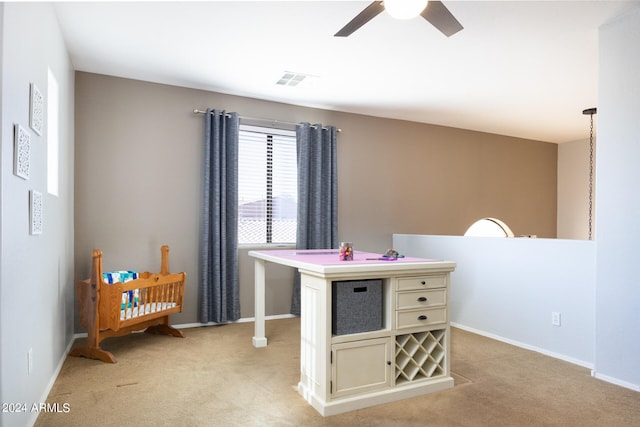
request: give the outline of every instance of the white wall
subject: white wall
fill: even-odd
[[[640,101],[640,49],[640,10],[636,9],[635,13],[603,27],[600,32],[600,52],[599,86],[597,166],[598,178],[596,186],[598,194],[597,205],[597,229],[596,344],[595,374],[599,377],[613,379],[640,391],[640,303],[640,279],[638,273],[638,262],[640,254],[640,192],[637,187],[640,182]]]
[[[3,169],[4,161],[4,133],[0,133],[0,140],[2,149],[0,149],[0,313],[4,311],[2,306],[3,298],[2,285],[3,281],[2,277],[3,265],[2,267],[3,251],[3,220],[2,209],[4,197],[4,193],[3,189],[4,185],[4,173]],[[0,3],[0,70],[4,70],[4,43],[1,42],[5,35],[4,27],[4,3]],[[0,130],[5,128],[3,101],[3,71],[0,71]],[[5,402],[3,388],[1,379],[3,374],[4,358],[3,353],[0,349],[0,402]],[[4,345],[4,332],[2,327],[2,323],[0,323],[0,345]],[[0,414],[0,425],[3,425],[2,419]],[[0,322],[3,320],[0,314]]]
[[[450,320],[457,326],[547,354],[584,366],[592,367],[594,358],[595,302],[595,245],[594,241],[544,239],[409,235],[394,235],[393,242],[395,248],[406,255],[455,261],[457,266],[451,277]],[[552,311],[561,313],[561,327],[551,325]]]
[[[1,413],[1,426],[22,426],[31,424],[38,414],[30,412],[32,404],[44,401],[71,340],[73,331],[73,203],[74,199],[73,164],[73,121],[74,75],[52,6],[48,3],[4,3],[2,19],[2,93],[1,104],[2,142],[1,161],[0,324],[0,401],[26,403],[27,413]],[[35,83],[47,100],[49,67],[57,79],[59,88],[60,191],[58,197],[47,194],[47,126],[45,114],[45,131],[41,137],[31,130],[31,177],[26,181],[13,174],[13,128],[16,123],[29,130],[29,84]],[[29,190],[39,190],[44,196],[44,233],[36,236],[29,235]],[[32,350],[32,369],[28,374],[27,353]]]

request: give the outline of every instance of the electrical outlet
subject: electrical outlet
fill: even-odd
[[[557,326],[561,326],[561,314],[558,312],[552,312],[552,319],[551,321],[552,325]]]
[[[30,375],[32,371],[33,367],[33,353],[31,348],[30,348],[27,353],[27,374]]]

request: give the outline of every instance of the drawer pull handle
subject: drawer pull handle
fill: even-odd
[[[424,281],[421,281],[422,286],[423,285],[426,285],[426,281],[422,280]]]
[[[417,299],[419,302],[423,302],[427,301],[427,298],[423,296],[422,296]]]
[[[418,320],[427,320],[427,316],[425,315],[420,315],[419,317],[418,315]]]

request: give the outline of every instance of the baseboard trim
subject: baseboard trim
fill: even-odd
[[[592,369],[591,373],[592,377],[609,383],[629,389],[640,393],[640,385],[621,380],[604,374],[597,373],[595,369]]]
[[[211,326],[215,326],[228,324],[239,323],[247,323],[255,321],[255,317],[250,317],[246,318],[242,318],[235,321],[222,323],[211,322],[203,323],[191,323],[176,325],[171,325],[174,327],[180,329],[184,329],[196,327]],[[280,315],[275,315],[265,316],[265,320],[273,320],[298,317],[292,314],[282,314]]]
[[[75,341],[77,334],[74,334],[69,342],[52,375],[39,401],[42,403],[46,402],[53,387],[58,377],[64,363]],[[39,411],[33,411],[27,425],[31,426],[35,425],[36,422],[39,415]]]
[[[220,323],[213,322],[201,323],[200,322],[180,324],[172,324],[173,327],[179,329],[186,329],[198,327],[211,326],[216,326],[237,323],[247,323],[255,321],[255,317],[250,317],[248,318],[242,318],[235,321]],[[292,314],[283,314],[277,315],[266,316],[264,320],[276,320],[281,319],[299,317]],[[84,333],[77,333],[73,335],[73,339],[67,349],[67,355],[70,350],[71,346],[76,339],[88,337],[85,331]],[[139,332],[144,332],[142,331],[136,331]]]
[[[638,392],[640,392],[640,385],[631,383],[617,378],[598,373],[594,368],[594,364],[543,349],[497,335],[463,325],[451,321],[451,326],[473,333],[522,348],[533,351],[580,366],[587,368],[591,370],[591,376],[597,379],[619,386]]]
[[[490,333],[453,322],[451,322],[451,326],[489,338],[532,351],[580,366],[593,370],[594,366],[592,363],[573,358],[562,354],[557,353],[521,342]]]

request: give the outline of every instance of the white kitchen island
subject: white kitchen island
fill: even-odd
[[[301,276],[301,344],[300,351],[301,369],[298,391],[321,415],[326,416],[452,388],[454,379],[450,376],[450,336],[448,300],[451,273],[456,267],[455,262],[406,257],[392,261],[379,259],[381,255],[356,251],[353,261],[339,261],[338,250],[250,250],[249,255],[255,258],[255,332],[252,343],[256,348],[268,345],[265,333],[265,269],[268,262],[299,268]],[[380,280],[381,307],[364,307],[368,310],[381,310],[379,329],[338,335],[332,333],[332,317],[333,287],[356,281],[367,283],[374,278]],[[363,311],[354,306],[355,325],[359,317]]]

